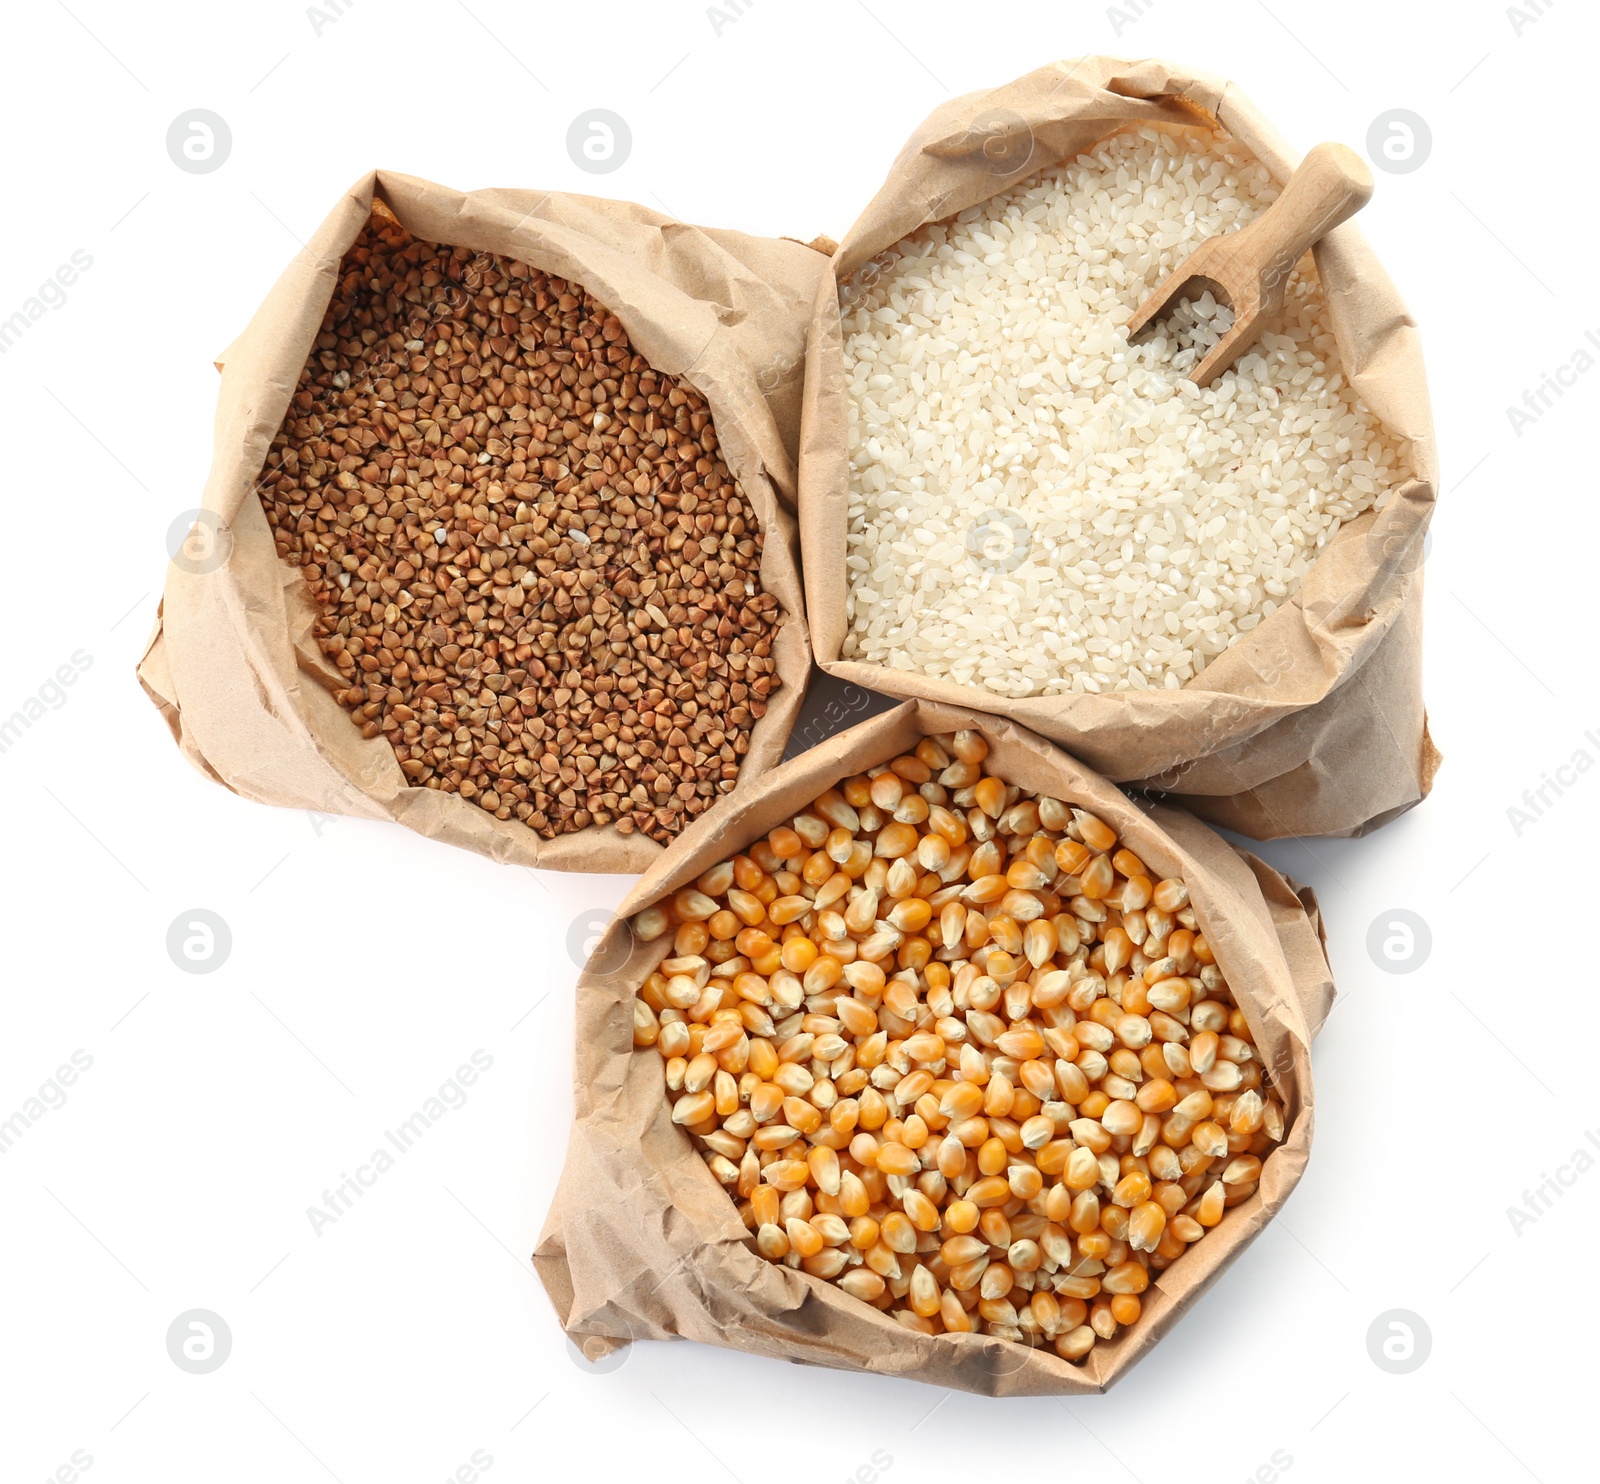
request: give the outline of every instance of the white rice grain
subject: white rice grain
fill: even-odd
[[[846,657],[1017,696],[1179,687],[1289,597],[1340,524],[1383,500],[1406,475],[1402,451],[1346,383],[1310,259],[1290,281],[1284,316],[1238,364],[1203,392],[1184,378],[1232,321],[1209,293],[1178,308],[1148,340],[1131,347],[1122,327],[1133,310],[1204,238],[1245,225],[1277,196],[1267,171],[1209,131],[1142,128],[1115,135],[1090,153],[943,223],[919,229],[842,290],[849,409],[850,486]]]

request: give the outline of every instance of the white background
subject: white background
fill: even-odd
[[[767,1480],[971,1477],[987,1467],[1049,1480],[1217,1480],[1591,1480],[1598,1170],[1517,1233],[1506,1211],[1597,1131],[1593,879],[1600,778],[1590,772],[1518,837],[1506,810],[1600,731],[1593,695],[1596,374],[1518,436],[1506,411],[1600,326],[1592,294],[1592,99],[1575,65],[1600,39],[1585,6],[1347,4],[1043,3],[758,3],[718,30],[701,4],[357,3],[319,31],[299,3],[54,2],[8,8],[0,118],[8,144],[0,320],[81,248],[94,265],[3,357],[7,640],[0,648],[0,715],[19,707],[78,649],[93,666],[0,760],[7,837],[0,1120],[81,1049],[93,1067],[0,1158],[0,1478],[41,1481],[81,1449],[92,1481],[438,1481],[485,1454],[488,1476]],[[945,96],[1002,82],[1054,58],[1093,50],[1167,56],[1232,75],[1294,143],[1364,142],[1375,117],[1405,107],[1432,126],[1432,156],[1411,174],[1382,173],[1363,224],[1423,328],[1446,476],[1428,571],[1426,667],[1433,731],[1447,758],[1432,799],[1370,840],[1275,844],[1264,852],[1322,894],[1342,1001],[1317,1045],[1318,1131],[1309,1172],[1281,1217],[1111,1396],[999,1402],[685,1345],[640,1344],[603,1375],[575,1360],[526,1261],[555,1187],[569,1113],[572,952],[628,883],[504,868],[390,827],[253,806],[190,771],[133,678],[163,579],[167,525],[200,500],[221,351],[351,180],[379,164],[461,187],[530,186],[603,193],[756,234],[842,235],[914,125]],[[478,1048],[494,1067],[352,1211],[317,1237],[305,1211]],[[614,175],[586,176],[567,157],[568,123],[597,106],[629,121],[633,154]],[[222,915],[234,946],[215,974],[180,973],[164,947],[170,922],[193,907]],[[167,1358],[167,1326],[191,1307],[225,1317],[233,1351],[214,1374],[188,1375]],[[233,153],[214,174],[182,173],[164,148],[169,124],[196,107],[228,121]],[[1366,951],[1369,926],[1396,907],[1427,921],[1433,950],[1413,974],[1383,973]],[[1368,1326],[1391,1308],[1422,1316],[1433,1340],[1425,1365],[1393,1376],[1368,1358]]]

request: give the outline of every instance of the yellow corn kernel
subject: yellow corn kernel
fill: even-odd
[[[1184,882],[1175,878],[1167,878],[1158,882],[1154,888],[1153,899],[1155,905],[1163,911],[1174,913],[1179,911],[1188,904],[1189,898],[1188,890]]]
[[[925,1266],[919,1263],[912,1269],[908,1294],[908,1301],[914,1314],[928,1319],[940,1312],[941,1293],[937,1282]]]
[[[819,1190],[829,1195],[839,1194],[842,1173],[837,1152],[818,1144],[807,1153],[807,1162],[814,1182]]]
[[[785,1222],[785,1229],[791,1250],[803,1258],[812,1256],[821,1251],[824,1244],[821,1236],[809,1222],[792,1218]]]
[[[1230,1162],[1223,1170],[1220,1180],[1226,1185],[1237,1185],[1254,1183],[1260,1179],[1262,1167],[1260,1159],[1252,1155],[1241,1155]]]
[[[1009,1152],[1000,1138],[991,1135],[979,1146],[977,1156],[978,1167],[981,1174],[988,1177],[996,1177],[1005,1169],[1009,1159]]]
[[[978,808],[992,819],[998,819],[1005,808],[1006,786],[1001,780],[991,775],[986,775],[978,780],[974,788],[973,799]]]
[[[1084,1258],[1095,1260],[1104,1260],[1110,1253],[1113,1239],[1103,1230],[1098,1229],[1091,1232],[1085,1233],[1078,1239],[1078,1248]]]
[[[1153,1251],[1165,1231],[1167,1224],[1167,1212],[1156,1201],[1146,1200],[1136,1205],[1130,1213],[1128,1243],[1137,1251]]]
[[[863,1266],[848,1269],[837,1281],[840,1287],[853,1297],[867,1303],[873,1303],[884,1295],[886,1287],[883,1277]]]
[[[881,1240],[893,1251],[906,1254],[915,1253],[917,1246],[917,1229],[903,1212],[894,1211],[888,1213],[881,1219],[880,1228]]]
[[[1030,1201],[1042,1192],[1044,1176],[1035,1166],[1021,1163],[1014,1163],[1009,1166],[1006,1174],[1007,1184],[1012,1196],[1023,1201]]]
[[[804,1160],[780,1159],[764,1167],[762,1173],[762,1178],[782,1192],[802,1189],[809,1177],[809,1167]]]
[[[1097,1337],[1093,1329],[1086,1324],[1082,1324],[1064,1333],[1058,1333],[1054,1341],[1055,1352],[1063,1359],[1072,1362],[1081,1361],[1094,1347]]]
[[[1218,1181],[1208,1187],[1199,1200],[1194,1212],[1195,1219],[1203,1227],[1213,1227],[1219,1223],[1223,1215],[1225,1204],[1225,1187]]]
[[[1147,1174],[1141,1170],[1134,1169],[1121,1177],[1117,1182],[1112,1193],[1113,1202],[1117,1207],[1131,1208],[1149,1200],[1152,1192],[1152,1184]]]
[[[976,1321],[964,1309],[958,1292],[948,1288],[941,1296],[939,1317],[946,1333],[966,1333],[975,1331],[977,1327]]]
[[[904,1213],[918,1231],[925,1232],[937,1231],[941,1221],[939,1210],[932,1200],[919,1190],[913,1189],[907,1191],[902,1198],[902,1206]]]
[[[969,1200],[962,1198],[951,1202],[944,1212],[944,1218],[953,1233],[964,1234],[974,1231],[978,1226],[981,1214],[979,1208]]]
[[[779,1261],[789,1253],[790,1241],[783,1228],[774,1224],[763,1224],[758,1229],[756,1239],[757,1249],[762,1256],[772,1261]]]
[[[1149,1279],[1147,1269],[1138,1262],[1130,1260],[1116,1265],[1104,1274],[1101,1280],[1101,1287],[1108,1293],[1120,1295],[1136,1295],[1144,1292],[1148,1286]]]

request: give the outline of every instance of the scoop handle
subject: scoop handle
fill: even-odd
[[[1339,143],[1321,143],[1306,154],[1277,199],[1257,221],[1244,230],[1251,236],[1250,251],[1260,265],[1263,290],[1270,293],[1286,280],[1303,253],[1368,202],[1373,190],[1373,178],[1365,162],[1352,150]]]

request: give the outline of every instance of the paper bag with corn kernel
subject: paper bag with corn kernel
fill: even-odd
[[[1171,1225],[1186,1238],[1176,1248],[1159,1247],[1149,1256],[1147,1272],[1131,1272],[1140,1265],[1140,1253],[1124,1252],[1115,1268],[1093,1256],[1118,1257],[1102,1235],[1071,1235],[1078,1231],[1088,1201],[1073,1204],[1071,1230],[1052,1229],[1037,1214],[1057,1211],[1055,1188],[1070,1179],[1081,1190],[1074,1158],[1087,1166],[1089,1184],[1101,1179],[1094,1144],[1136,1185],[1141,1177],[1126,1159],[1117,1164],[1116,1148],[1101,1125],[1072,1121],[1067,1136],[1044,1144],[1029,1129],[1041,1116],[1052,1122],[1060,1111],[1035,1096],[1030,1106],[1046,1109],[1017,1128],[996,1117],[976,1135],[953,1124],[942,1134],[937,1107],[948,1106],[953,1120],[967,1115],[977,1106],[975,1093],[968,1107],[944,1075],[957,1081],[988,1074],[992,1086],[1007,1064],[993,1059],[981,1070],[972,1057],[986,1036],[1005,1054],[1025,1052],[1018,1044],[994,1033],[1003,1024],[977,1018],[975,1009],[965,1013],[964,1029],[948,1019],[935,1019],[935,1010],[954,1016],[962,1012],[935,1000],[938,985],[948,988],[951,962],[956,964],[954,981],[977,1001],[979,981],[961,968],[960,949],[954,959],[940,960],[946,970],[937,980],[926,954],[907,960],[908,969],[918,960],[922,971],[888,980],[861,961],[883,947],[868,948],[869,939],[888,925],[926,922],[912,899],[940,881],[919,881],[914,889],[903,872],[899,889],[905,892],[884,921],[867,922],[884,902],[870,903],[850,928],[852,916],[847,908],[842,925],[852,934],[849,952],[836,945],[838,957],[850,961],[841,971],[849,978],[827,987],[837,962],[816,982],[824,986],[795,1011],[774,1010],[781,1017],[835,1013],[804,1038],[813,1051],[837,1025],[846,1036],[867,1030],[873,1023],[866,1007],[881,993],[881,1008],[925,997],[926,1009],[911,1007],[906,1020],[895,1020],[895,1040],[883,1047],[874,1069],[905,1066],[904,1056],[931,1057],[933,1039],[971,1040],[960,1053],[959,1069],[923,1077],[917,1090],[932,1093],[942,1089],[934,1100],[916,1102],[917,1115],[906,1114],[906,1126],[924,1111],[934,1120],[923,1149],[946,1139],[957,1139],[956,1165],[945,1165],[943,1144],[939,1148],[938,1179],[929,1185],[925,1178],[934,1172],[927,1161],[913,1190],[908,1178],[900,1195],[906,1211],[921,1221],[914,1232],[905,1215],[883,1215],[879,1233],[888,1233],[891,1221],[901,1222],[917,1256],[897,1259],[890,1253],[866,1251],[866,1263],[852,1263],[844,1244],[842,1219],[834,1216],[821,1274],[769,1259],[758,1250],[758,1234],[745,1225],[743,1211],[755,1216],[756,1201],[777,1207],[779,1197],[769,1188],[763,1197],[759,1183],[817,1196],[814,1227],[805,1220],[781,1229],[774,1219],[759,1225],[759,1237],[781,1258],[790,1240],[814,1246],[828,1225],[824,1179],[847,1196],[856,1154],[868,1152],[852,1141],[842,1154],[810,1149],[806,1159],[817,1163],[772,1164],[791,1158],[786,1152],[798,1130],[787,1127],[790,1119],[815,1131],[833,1125],[833,1110],[845,1105],[838,1095],[865,1087],[855,1099],[849,1123],[859,1111],[861,1122],[853,1127],[865,1128],[870,1089],[889,1088],[899,1098],[895,1076],[884,1080],[878,1070],[851,1082],[843,1060],[809,1068],[784,1064],[775,1073],[772,1039],[760,1039],[767,1029],[780,1042],[794,1026],[768,1027],[763,1009],[737,1011],[737,1027],[705,1020],[710,996],[685,1013],[706,1022],[707,1046],[759,1070],[751,1083],[744,1075],[710,1084],[729,1107],[738,1100],[748,1113],[742,1124],[730,1116],[725,1134],[732,1129],[745,1136],[730,1141],[716,1133],[705,1135],[712,1143],[673,1120],[688,1093],[683,1064],[674,1074],[671,1062],[663,1062],[670,1013],[663,1009],[657,1031],[643,1029],[638,1039],[649,1043],[635,1047],[637,992],[667,958],[682,946],[672,932],[644,941],[621,916],[595,950],[579,983],[575,1067],[575,1120],[560,1186],[533,1260],[569,1337],[594,1359],[632,1340],[683,1337],[799,1362],[919,1379],[991,1395],[1062,1394],[1104,1391],[1178,1320],[1184,1309],[1218,1277],[1287,1199],[1307,1161],[1312,1133],[1312,1086],[1308,1043],[1325,1018],[1334,996],[1321,936],[1319,912],[1310,891],[1299,890],[1263,862],[1235,849],[1198,820],[1180,810],[1159,807],[1148,811],[1048,742],[1010,723],[929,702],[908,702],[794,759],[770,774],[727,811],[691,827],[637,886],[621,909],[625,915],[671,900],[674,894],[747,849],[762,854],[759,841],[799,824],[821,837],[814,824],[829,809],[837,809],[838,792],[819,804],[815,815],[796,821],[835,785],[854,789],[861,798],[860,774],[899,759],[898,768],[926,737],[973,728],[988,744],[982,768],[989,775],[1053,801],[1047,808],[1053,821],[1066,818],[1067,808],[1088,811],[1098,821],[1096,845],[1107,850],[1106,830],[1114,831],[1123,849],[1116,855],[1123,867],[1158,877],[1157,889],[1172,891],[1171,877],[1187,886],[1187,901],[1216,973],[1199,982],[1227,987],[1206,992],[1231,996],[1243,1022],[1232,1020],[1231,1028],[1248,1031],[1260,1076],[1234,1068],[1233,1076],[1254,1077],[1259,1085],[1234,1096],[1219,1092],[1216,1102],[1201,1102],[1244,1126],[1262,1115],[1265,1095],[1278,1138],[1253,1168],[1200,1159],[1199,1141],[1228,1138],[1215,1124],[1195,1125],[1192,1135],[1172,1124],[1161,1125],[1160,1139],[1181,1143],[1180,1133],[1197,1147],[1184,1176],[1194,1176],[1190,1186],[1154,1186],[1155,1195],[1175,1190],[1200,1221],[1174,1215]],[[1093,1046],[1110,1044],[1104,1036],[1088,1031],[1094,1013],[1084,1013],[1067,1033],[1081,1035],[1084,1044],[1073,1067],[1057,1061],[1054,1075],[1064,1087],[1075,1082],[1076,1113],[1094,1113],[1109,1125],[1125,1116],[1125,1109],[1179,1109],[1169,1118],[1199,1112],[1199,1105],[1174,1104],[1173,1098],[1186,1087],[1192,1094],[1206,1087],[1242,1086],[1231,1078],[1212,1077],[1221,1064],[1202,1054],[1199,1017],[1215,1017],[1219,1000],[1196,1006],[1190,1015],[1187,982],[1182,987],[1158,976],[1174,972],[1172,958],[1157,959],[1158,980],[1147,994],[1174,1010],[1165,1018],[1147,1005],[1146,1029],[1153,1027],[1162,1039],[1157,1067],[1207,1068],[1207,1082],[1157,1085],[1157,1079],[1139,1071],[1146,1094],[1142,1104],[1089,1102],[1082,1079],[1093,1073],[1110,1081],[1107,1069],[1138,1070],[1119,1049],[1095,1063]],[[971,1231],[975,1210],[960,1221],[952,1204],[937,1211],[923,1201],[928,1191],[943,1199],[958,1194],[988,1208],[973,1252],[982,1266],[968,1274],[968,1300],[977,1300],[990,1261],[1005,1258],[1018,1270],[1004,1279],[1003,1287],[1026,1282],[1033,1293],[1046,1289],[1047,1269],[1061,1261],[1049,1283],[1064,1280],[1037,1309],[1027,1294],[1014,1291],[990,1301],[1000,1307],[964,1308],[954,1271],[936,1266],[945,1249],[941,1245],[951,1232]],[[1131,880],[1118,897],[1118,927],[1136,932],[1150,946],[1189,952],[1194,945],[1194,933],[1180,946],[1170,917],[1157,924],[1150,904],[1136,925],[1129,904],[1152,897],[1149,880],[1133,896]],[[774,875],[772,890],[764,892],[773,919],[795,921],[808,902],[773,896],[773,891],[818,881],[834,861],[849,858],[849,842],[828,838],[824,870],[786,882]],[[1062,1328],[1070,1321],[1072,1338],[1061,1341],[1077,1360],[1062,1357],[1046,1333],[1046,1343],[1032,1348],[1007,1327],[1020,1297],[1028,1312]],[[1108,1316],[1114,1288],[1137,1300],[1119,1312],[1123,1321],[1108,1340],[1082,1323],[1104,1280]],[[1102,853],[1096,865],[1079,864],[1093,856],[1077,843],[1057,847],[1087,884],[1096,870],[1104,877],[1094,886],[1084,885],[1082,891],[1100,891],[1115,877]],[[928,1298],[918,1332],[876,1306],[891,1297],[916,1299],[920,1282]],[[1040,1063],[1009,1064],[1016,1087],[1006,1110],[1020,1112],[1022,1091],[1039,1087]],[[1032,953],[1032,943],[1024,938],[1034,998],[1046,999],[1041,976],[1051,974],[1052,958]],[[1223,1199],[1227,1188],[1219,1182],[1195,1203],[1191,1201],[1207,1184],[1207,1167],[1259,1182],[1236,1185],[1238,1198]],[[997,1214],[1036,1237],[1018,1245],[980,1250],[1006,1236],[991,1225]],[[807,884],[798,889],[846,908],[861,899],[852,890]],[[1151,1148],[1147,1162],[1154,1175],[1176,1176],[1176,1150]],[[867,1268],[876,1261],[879,1270],[903,1259],[908,1268],[892,1274],[901,1281],[899,1294],[889,1294]],[[886,832],[905,831],[906,825],[872,820],[862,810],[854,816],[863,832],[882,822],[884,849],[899,853],[909,838],[886,844]],[[1145,967],[1142,959],[1124,959],[1130,945],[1108,935],[1101,961]],[[962,1164],[962,1148],[971,1138],[984,1138],[976,1153],[979,1171],[990,1170],[986,1184]],[[1062,956],[1081,927],[1063,924],[1044,935]],[[891,1149],[908,1172],[919,1158],[897,1143],[883,1143],[871,1157],[887,1159]],[[1043,830],[1046,805],[1025,818],[1002,814],[1002,827],[1026,831],[1038,817]],[[730,897],[747,925],[760,916],[760,897]],[[786,1093],[781,1114],[756,1106],[764,1098],[775,1105],[778,1099],[761,1077],[777,1077]],[[737,978],[740,998],[732,1003],[760,1000],[767,993],[743,977],[753,960]],[[938,845],[918,849],[917,863],[943,861],[950,871],[952,857]],[[763,889],[750,872],[759,865],[747,856],[736,870],[756,893]],[[1132,982],[1111,984],[1122,997],[1116,1004],[1132,1014]],[[960,828],[944,815],[930,816],[945,836],[960,835]],[[1124,1046],[1136,1044],[1135,1027],[1113,1018]],[[1143,1201],[1133,1206],[1131,1222],[1159,1220]],[[999,906],[990,905],[984,931],[1002,932]],[[771,950],[743,933],[732,941],[760,955]],[[1122,1147],[1137,1147],[1147,1131],[1156,1136],[1143,1113],[1135,1142],[1123,1138]],[[1068,899],[1073,914],[1098,910],[1080,895]],[[1080,993],[1095,994],[1094,975],[1072,980]],[[1042,876],[1022,869],[1005,881],[1037,882]],[[1002,974],[1000,960],[989,949],[983,969]],[[993,1153],[1007,1163],[1003,1172],[981,1162]],[[1057,1037],[1052,1052],[1026,1051],[1030,1055],[1062,1054],[1069,1049]],[[1026,1037],[1056,1032],[1032,1032],[1014,1019],[1010,1028]],[[1212,1146],[1232,1151],[1250,1146],[1248,1133],[1243,1141]],[[1066,1026],[1073,1018],[1056,1005],[1055,1025]],[[1071,893],[1080,887],[1060,875],[1053,880]],[[1100,1223],[1139,1236],[1107,1215]],[[1113,1190],[1107,1185],[1095,1199],[1111,1205]],[[915,803],[900,810],[909,819],[924,811]],[[1134,1085],[1113,1084],[1111,1090],[1126,1098]],[[677,1076],[677,1091],[664,1087],[664,1065],[669,1077]],[[655,1018],[647,1006],[639,1024],[647,1028]],[[1242,1047],[1212,1040],[1237,1057]],[[1022,917],[1034,909],[1006,901]],[[899,1038],[915,1017],[918,1033]],[[1013,1143],[998,1147],[991,1142],[1002,1133]],[[778,835],[785,848],[796,848],[789,834]],[[896,779],[888,779],[888,794],[899,796]],[[719,1117],[691,1126],[702,1133]],[[1051,1262],[1040,1268],[1040,1242]],[[972,920],[968,916],[965,943],[972,943]],[[930,1272],[943,1274],[945,1293]],[[740,1049],[740,1029],[748,1032],[748,1042]],[[828,1109],[828,1125],[813,1114]],[[850,1226],[849,1244],[854,1245],[858,1229]],[[1089,824],[1075,826],[1085,841]],[[1116,1200],[1122,1199],[1124,1183],[1115,1186]],[[791,1168],[800,1179],[791,1181],[783,1172]],[[899,959],[884,962],[892,975]],[[1185,1049],[1168,1051],[1169,1038]],[[839,1056],[838,1046],[828,1046],[826,1055]],[[1096,1002],[1106,1009],[1110,990]],[[962,800],[952,794],[949,802],[954,810]],[[994,892],[977,895],[994,904]],[[1161,931],[1165,936],[1151,940],[1148,932]],[[1111,922],[1111,914],[1101,911],[1101,922]],[[697,993],[698,973],[688,986]],[[687,973],[682,960],[673,973]],[[879,1132],[886,1135],[890,1124],[880,1123]]]
[[[392,172],[375,172],[353,186],[272,290],[248,327],[222,357],[214,459],[193,541],[174,561],[140,677],[189,761],[216,781],[258,802],[398,821],[424,834],[512,863],[598,872],[637,872],[657,858],[674,825],[655,818],[644,828],[626,813],[662,803],[656,784],[700,790],[701,798],[664,801],[681,815],[703,806],[734,769],[747,781],[778,761],[803,695],[810,660],[792,515],[805,322],[827,258],[797,243],[692,227],[628,202],[523,190],[458,191]],[[585,811],[579,829],[544,839],[526,803],[468,781],[485,807],[441,786],[413,786],[384,731],[351,715],[334,695],[352,682],[317,641],[317,607],[299,568],[280,558],[261,498],[272,472],[269,456],[335,293],[351,266],[345,255],[372,223],[375,231],[401,228],[418,240],[499,255],[577,284],[616,317],[638,355],[701,394],[714,421],[715,445],[763,529],[760,581],[784,617],[770,643],[776,686],[766,701],[740,670],[724,689],[731,725],[751,726],[743,759],[718,729],[704,770],[685,776],[678,758],[610,821],[595,822],[570,749],[538,748]],[[568,471],[530,468],[518,499]],[[500,698],[462,694],[440,703],[478,708]],[[484,487],[453,471],[444,477],[476,492]],[[651,623],[664,632],[677,615],[661,611]],[[369,466],[341,478],[378,479]],[[640,739],[656,743],[650,716]]]
[[[944,102],[916,129],[878,192],[840,244],[818,298],[809,343],[800,471],[801,531],[810,628],[817,662],[839,679],[898,696],[965,705],[1011,718],[1061,743],[1108,777],[1166,794],[1211,821],[1257,838],[1362,834],[1415,805],[1429,792],[1439,759],[1428,732],[1421,682],[1422,547],[1438,484],[1436,446],[1418,332],[1395,288],[1355,224],[1340,225],[1322,240],[1313,254],[1345,372],[1356,391],[1398,441],[1408,442],[1411,473],[1385,505],[1344,524],[1311,567],[1297,593],[1179,688],[1015,697],[846,657],[847,519],[851,476],[846,378],[838,287],[906,235],[999,195],[1041,170],[1069,161],[1121,129],[1140,124],[1219,127],[1283,183],[1298,160],[1295,152],[1231,81],[1158,61],[1091,56],[1045,66],[1006,85]]]

